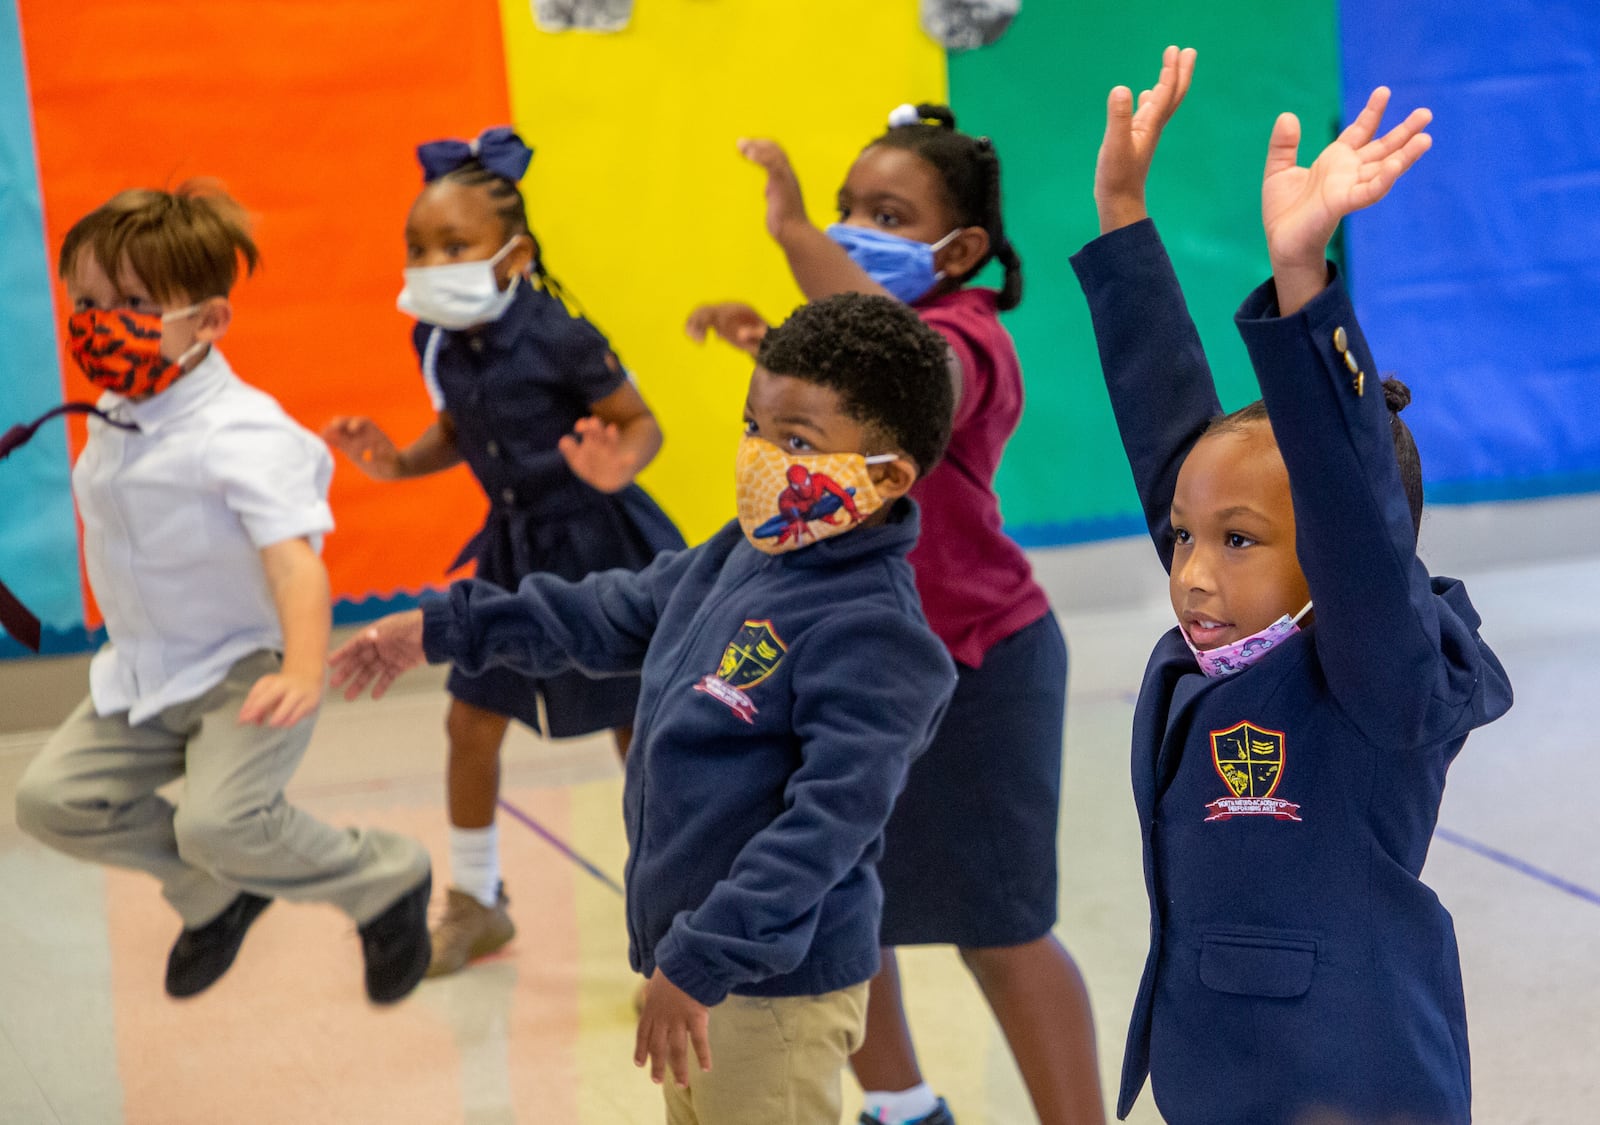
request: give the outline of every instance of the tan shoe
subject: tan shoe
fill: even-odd
[[[432,953],[426,976],[434,977],[456,973],[470,961],[500,949],[510,941],[517,931],[506,910],[510,903],[501,886],[495,907],[485,907],[473,896],[452,887],[448,891],[445,913],[431,933]]]

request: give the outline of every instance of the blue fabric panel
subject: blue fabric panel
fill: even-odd
[[[1593,0],[1546,0],[1524,5],[1463,5],[1456,0],[1345,0],[1341,13],[1347,121],[1375,85],[1394,89],[1392,119],[1419,104],[1434,110],[1434,148],[1385,201],[1348,222],[1347,249],[1356,302],[1380,366],[1410,384],[1416,399],[1406,414],[1418,441],[1431,500],[1465,501],[1546,495],[1600,487],[1600,189],[1600,23]]]
[[[47,256],[27,82],[16,4],[0,0],[0,247],[0,342],[0,429],[32,418],[63,400],[52,301],[53,272]],[[69,630],[83,626],[84,613],[64,422],[49,422],[28,445],[0,463],[0,577],[49,629]]]

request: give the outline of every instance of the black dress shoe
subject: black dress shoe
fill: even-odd
[[[170,951],[166,970],[165,987],[168,994],[178,999],[201,993],[222,976],[233,963],[246,932],[257,916],[273,901],[269,898],[242,892],[213,920],[193,930],[184,929]]]
[[[431,891],[431,870],[415,888],[407,892],[383,912],[358,929],[362,944],[365,963],[365,983],[368,996],[375,1003],[394,1003],[409,994],[426,973],[431,957],[431,946],[427,924],[427,909]]]

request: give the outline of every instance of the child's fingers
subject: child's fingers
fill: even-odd
[[[691,1026],[691,1041],[696,1054],[698,1063],[702,1072],[709,1072],[712,1067],[712,1058],[706,1024],[703,1020]]]
[[[1363,108],[1356,118],[1340,135],[1338,140],[1355,148],[1359,148],[1366,144],[1376,134],[1389,100],[1391,90],[1381,85],[1373,90]]]
[[[1284,112],[1276,119],[1269,142],[1265,171],[1266,179],[1298,165],[1298,149],[1300,138],[1300,123],[1293,113]]]
[[[704,343],[711,318],[711,306],[700,306],[692,311],[685,324],[685,329],[690,338],[699,343]]]
[[[686,1029],[678,1028],[668,1038],[668,1058],[671,1074],[681,1088],[688,1088],[690,1076],[689,1059],[689,1043],[690,1035]]]
[[[1432,119],[1431,109],[1420,107],[1411,112],[1406,118],[1387,133],[1363,147],[1361,154],[1364,159],[1383,159],[1402,150],[1416,137],[1421,135]]]
[[[242,725],[253,725],[259,722],[265,707],[265,702],[259,693],[260,681],[248,695],[238,714],[237,721]]]
[[[648,1052],[650,1060],[650,1075],[652,1082],[658,1085],[662,1083],[667,1061],[667,1044],[665,1032],[656,1024],[651,1033],[648,1046]]]

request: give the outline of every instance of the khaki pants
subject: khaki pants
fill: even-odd
[[[254,682],[282,665],[276,653],[261,651],[239,660],[221,683],[195,700],[176,705],[135,726],[128,723],[126,712],[100,717],[87,698],[52,736],[18,782],[17,825],[48,846],[83,860],[145,871],[160,880],[164,895],[191,930],[212,920],[243,890],[268,897],[332,903],[363,925],[420,882],[430,865],[427,851],[413,839],[385,831],[332,828],[286,803],[283,791],[303,755],[315,722],[314,715],[287,729],[239,724],[236,716]],[[156,790],[180,776],[185,784],[176,807]]]
[[[668,1125],[838,1125],[842,1107],[840,1075],[850,1056],[860,1047],[864,1036],[868,985],[864,983],[820,996],[764,998],[733,995],[709,1010],[709,1037],[713,1069],[702,1073],[690,1052],[690,1088],[681,1090],[669,1074],[664,1084]]]

